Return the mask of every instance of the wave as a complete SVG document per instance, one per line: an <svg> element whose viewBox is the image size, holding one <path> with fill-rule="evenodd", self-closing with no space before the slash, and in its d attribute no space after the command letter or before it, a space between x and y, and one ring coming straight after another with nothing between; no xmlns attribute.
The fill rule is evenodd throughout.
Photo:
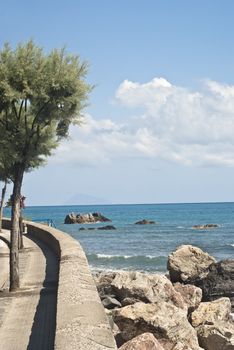
<svg viewBox="0 0 234 350"><path fill-rule="evenodd" d="M234 247L234 244L230 244L230 246Z"/></svg>
<svg viewBox="0 0 234 350"><path fill-rule="evenodd" d="M150 262L150 263L154 262L161 263L159 262L164 262L167 258L166 256L162 256L144 255L124 255L112 254L114 255L108 254L88 254L87 256L89 260L90 261L94 261L105 262L103 261L110 262L120 262L122 261L139 263L139 262L143 263Z"/></svg>

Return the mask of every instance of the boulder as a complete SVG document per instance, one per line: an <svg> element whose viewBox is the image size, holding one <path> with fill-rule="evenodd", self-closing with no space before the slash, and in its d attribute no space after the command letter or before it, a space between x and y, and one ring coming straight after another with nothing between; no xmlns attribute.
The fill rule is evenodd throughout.
<svg viewBox="0 0 234 350"><path fill-rule="evenodd" d="M231 308L231 306L230 299L225 297L211 302L202 302L198 307L191 315L191 323L193 327L197 327L201 325L202 324L213 324L217 321L224 321L228 322L230 318Z"/></svg>
<svg viewBox="0 0 234 350"><path fill-rule="evenodd" d="M167 268L169 272L170 278L172 282L177 282L190 283L197 278L203 278L208 274L210 265L215 262L215 259L207 253L203 252L200 248L189 245L183 245L178 247L175 252L171 253L168 258Z"/></svg>
<svg viewBox="0 0 234 350"><path fill-rule="evenodd" d="M195 225L192 227L193 229L204 230L212 228L216 228L220 226L216 224L206 224L204 225Z"/></svg>
<svg viewBox="0 0 234 350"><path fill-rule="evenodd" d="M201 303L202 297L202 290L198 287L189 284L185 285L178 282L173 285L175 290L181 294L185 304L187 305L188 309L188 313L190 313L196 309L199 305Z"/></svg>
<svg viewBox="0 0 234 350"><path fill-rule="evenodd" d="M116 227L112 225L106 225L108 226L98 227L98 230L116 230Z"/></svg>
<svg viewBox="0 0 234 350"><path fill-rule="evenodd" d="M118 308L122 306L121 303L114 298L109 296L106 296L102 301L103 306L108 309L113 309L117 307L118 307Z"/></svg>
<svg viewBox="0 0 234 350"><path fill-rule="evenodd" d="M198 327L197 330L198 337L200 346L206 350L234 350L234 325L231 323L224 321L219 321L214 324L204 324Z"/></svg>
<svg viewBox="0 0 234 350"><path fill-rule="evenodd" d="M196 350L200 349L197 338L195 329L190 324L187 319L185 311L175 306L163 301L155 303L147 304L140 302L113 311L113 315L114 321L118 326L121 332L123 338L127 341L141 334L148 332L153 334L164 348L169 350L172 349L187 349Z"/></svg>
<svg viewBox="0 0 234 350"><path fill-rule="evenodd" d="M93 213L79 214L69 213L65 218L64 223L67 224L72 224L76 223L81 224L89 223L106 222L111 221L111 220L107 218L100 213Z"/></svg>
<svg viewBox="0 0 234 350"><path fill-rule="evenodd" d="M92 215L94 218L96 223L97 222L109 222L112 221L108 218L104 216L100 213L93 213Z"/></svg>
<svg viewBox="0 0 234 350"><path fill-rule="evenodd" d="M107 296L114 296L112 288L111 283L114 278L116 274L115 272L102 272L93 278L97 287L98 292L100 297L103 299Z"/></svg>
<svg viewBox="0 0 234 350"><path fill-rule="evenodd" d="M76 215L75 213L71 213L67 215L66 216L64 220L64 224L72 224L76 223Z"/></svg>
<svg viewBox="0 0 234 350"><path fill-rule="evenodd" d="M197 286L201 288L203 292L203 300L206 301L214 300L224 296L230 298L232 304L232 308L234 311L234 260L224 260L219 262L211 264L209 268L208 273L204 278L197 278L194 282Z"/></svg>
<svg viewBox="0 0 234 350"><path fill-rule="evenodd" d="M134 298L127 297L122 300L121 301L122 306L132 305L136 303L136 302L140 302L141 300Z"/></svg>
<svg viewBox="0 0 234 350"><path fill-rule="evenodd" d="M145 333L138 336L127 342L119 348L121 349L119 350L164 350L163 348L155 337L150 333Z"/></svg>
<svg viewBox="0 0 234 350"><path fill-rule="evenodd" d="M134 224L140 225L155 224L155 221L153 221L144 219L142 220L137 222Z"/></svg>
<svg viewBox="0 0 234 350"><path fill-rule="evenodd" d="M172 284L164 275L154 274L147 274L134 271L126 272L117 272L111 284L112 290L115 295L120 302L127 298L133 298L142 301L146 303L152 303L161 301L165 301L178 307L187 310L186 306L180 293L175 290Z"/></svg>

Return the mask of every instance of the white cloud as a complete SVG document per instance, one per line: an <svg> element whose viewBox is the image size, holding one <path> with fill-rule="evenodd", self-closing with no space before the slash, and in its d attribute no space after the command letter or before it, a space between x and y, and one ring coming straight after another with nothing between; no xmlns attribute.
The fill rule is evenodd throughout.
<svg viewBox="0 0 234 350"><path fill-rule="evenodd" d="M116 100L127 108L134 111L134 117L128 117L124 124L108 119L97 120L90 116L85 117L85 124L81 127L72 127L71 132L71 139L61 145L56 153L54 160L62 162L66 161L92 165L101 163L107 163L112 159L118 157L143 157L160 158L187 165L206 166L234 166L234 86L225 85L214 81L205 81L204 86L200 91L191 91L186 88L174 85L163 78L154 78L151 82L142 84L125 80L116 91Z"/></svg>

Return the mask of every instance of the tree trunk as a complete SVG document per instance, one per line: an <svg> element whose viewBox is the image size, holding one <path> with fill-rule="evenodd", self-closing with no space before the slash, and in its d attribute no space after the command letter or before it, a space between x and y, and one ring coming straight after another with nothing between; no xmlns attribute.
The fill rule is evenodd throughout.
<svg viewBox="0 0 234 350"><path fill-rule="evenodd" d="M12 203L12 213L11 220L12 224L11 233L10 259L10 291L13 291L19 288L19 251L20 221L20 200L22 183L23 179L24 169L22 166L18 165L15 173L13 190Z"/></svg>
<svg viewBox="0 0 234 350"><path fill-rule="evenodd" d="M19 241L19 250L22 250L24 248L23 241L23 234L24 228L23 223L23 219L21 210L20 209L19 225L19 234L20 232Z"/></svg>
<svg viewBox="0 0 234 350"><path fill-rule="evenodd" d="M7 182L5 181L4 187L2 189L1 199L0 206L0 233L2 230L2 224L3 210L5 195L6 194Z"/></svg>

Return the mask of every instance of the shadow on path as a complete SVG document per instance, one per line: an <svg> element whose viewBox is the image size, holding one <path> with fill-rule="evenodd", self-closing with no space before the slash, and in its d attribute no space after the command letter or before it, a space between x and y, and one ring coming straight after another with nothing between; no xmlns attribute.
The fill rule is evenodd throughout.
<svg viewBox="0 0 234 350"><path fill-rule="evenodd" d="M54 346L56 323L57 290L58 282L58 259L56 255L42 242L36 239L29 234L28 233L27 237L37 244L46 258L46 262L45 277L40 294L39 300L34 318L28 345L26 350L53 350Z"/></svg>

